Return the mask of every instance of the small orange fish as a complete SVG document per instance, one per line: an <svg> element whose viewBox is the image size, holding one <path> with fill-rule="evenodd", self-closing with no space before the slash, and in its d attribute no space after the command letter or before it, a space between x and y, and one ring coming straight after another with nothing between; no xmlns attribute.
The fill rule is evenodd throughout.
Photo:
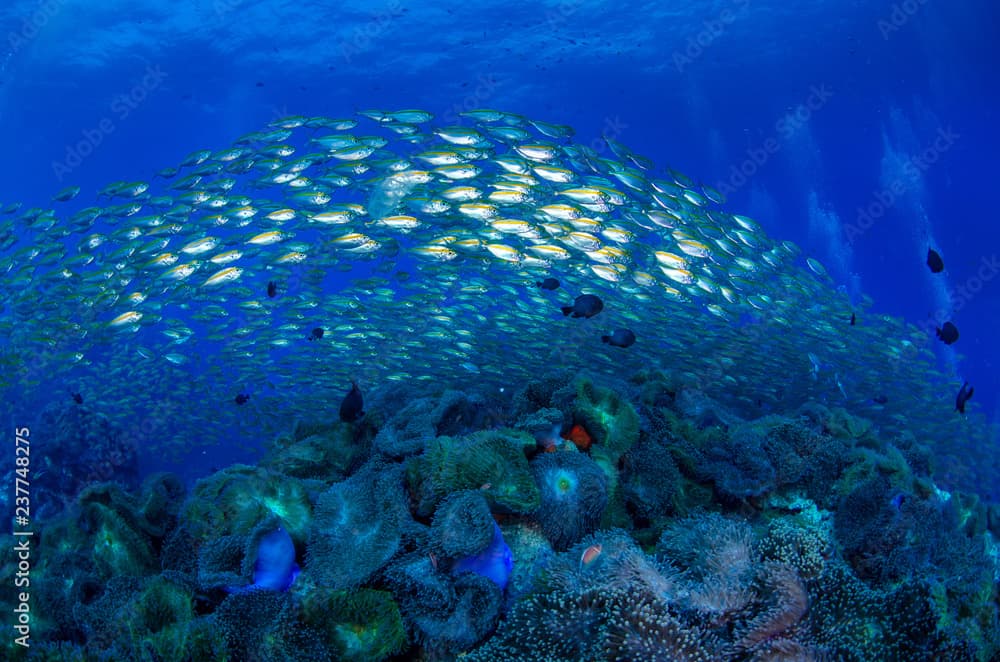
<svg viewBox="0 0 1000 662"><path fill-rule="evenodd" d="M580 565L581 571L584 566L588 566L598 558L602 551L602 545L598 543L586 548L581 556Z"/></svg>

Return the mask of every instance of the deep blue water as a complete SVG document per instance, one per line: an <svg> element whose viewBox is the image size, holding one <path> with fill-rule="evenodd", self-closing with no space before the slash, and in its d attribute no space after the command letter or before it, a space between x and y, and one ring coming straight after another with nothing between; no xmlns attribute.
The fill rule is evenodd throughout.
<svg viewBox="0 0 1000 662"><path fill-rule="evenodd" d="M851 301L827 329L845 328L856 307L862 333L900 327L863 316L897 316L918 327L946 377L937 398L884 374L892 403L868 380L806 354L824 349L771 337L804 325L765 319L746 291L735 336L760 339L760 355L793 346L783 361L745 361L787 369L759 384L733 379L741 358L710 314L685 328L711 348L683 347L703 363L670 365L674 329L642 327L634 352L650 352L665 372L624 374L634 356L600 344L593 329L627 307L612 299L599 320L566 319L558 313L590 271L565 269L560 290L542 293L503 263L494 272L463 256L455 281L503 274L516 306L537 295L553 307L525 317L561 342L530 338L530 350L551 349L552 365L537 365L508 325L450 323L444 313L478 311L480 321L508 312L504 298L476 306L444 286L420 303L436 309L402 319L385 333L436 349L410 381L354 358L350 351L385 350L369 333L353 346L335 337L353 318L336 294L349 284L373 297L371 310L392 296L357 281L372 274L405 291L408 279L437 277L410 244L396 262L388 241L376 262L341 252L307 221L289 225L326 272L309 281L309 265L278 269L248 248L243 290L262 300L260 318L223 290L162 279L137 250L104 291L95 262L64 280L109 296L92 307L45 297L65 284L51 273L32 273L21 216L0 213L0 243L14 244L17 296L0 297L0 328L90 315L89 337L17 332L0 350L1 420L32 428L32 466L0 470L0 506L12 511L13 478L31 474L33 511L0 533L3 584L32 571L30 594L7 592L4 623L32 621L34 654L93 654L105 659L330 659L353 642L355 659L532 659L647 659L685 648L681 659L868 659L997 659L1000 438L971 449L983 418L1000 425L1000 233L994 199L1000 139L1000 7L992 0L787 0L458 2L259 0L8 0L0 5L0 200L70 213L95 203L95 193L111 181L148 181L195 150L219 151L284 115L352 117L364 109L425 109L443 126L468 123L461 111L491 107L576 129L576 140L613 159L606 137L649 159L727 194L726 211L752 216L774 238L802 246L789 290L818 281L802 267L805 255L819 259ZM154 300L135 304L151 322L109 330L110 317L125 309L126 278L168 299L161 324ZM91 367L49 374L53 347L75 351L79 339ZM455 348L454 328L495 351L484 371ZM363 384L367 414L335 417L349 378ZM683 312L649 318L683 324L687 308L642 284L621 290ZM376 204L378 180L354 172L344 200ZM964 380L976 388L966 421L950 405ZM945 319L959 326L961 339L947 347L933 336ZM184 216L185 243L206 229L200 209ZM226 248L250 243L234 223L217 232ZM253 352L224 334L240 327L261 335ZM192 326L191 342L163 340L175 321ZM894 364L917 355L894 336L888 344ZM933 275L925 262L929 246L944 256L946 272ZM495 374L522 359L529 383ZM79 230L63 241L73 260L86 244ZM327 345L301 337L313 325L328 328ZM68 185L84 191L67 205L51 199ZM10 552L27 536L33 543L31 562ZM274 301L263 297L271 273L283 289ZM602 367L608 385L588 383L590 365ZM99 219L106 233L123 215L116 211ZM458 383L426 380L439 366ZM754 280L736 268L732 283Z"/></svg>
<svg viewBox="0 0 1000 662"><path fill-rule="evenodd" d="M993 156L1000 151L995 75L998 11L990 1L816 2L636 2L460 3L358 2L333 10L301 3L241 1L130 4L129 8L69 0L9 2L0 12L4 43L0 50L0 200L44 206L55 191L73 183L91 191L117 179L145 179L197 148L216 148L282 114L340 115L364 108L424 108L448 118L464 107L495 107L575 127L584 142L609 134L660 164L669 164L694 178L730 191L729 208L757 217L772 236L792 240L823 261L846 290L871 294L876 310L925 325L939 309L956 322L963 335L952 351L927 338L957 382L968 379L976 387L976 399L995 420L998 403L996 323L1000 316L1000 288L995 277L1000 235L992 218ZM948 269L944 277L930 274L923 260L928 244L942 252ZM917 167L903 165L927 150ZM870 223L859 213L875 211Z"/></svg>

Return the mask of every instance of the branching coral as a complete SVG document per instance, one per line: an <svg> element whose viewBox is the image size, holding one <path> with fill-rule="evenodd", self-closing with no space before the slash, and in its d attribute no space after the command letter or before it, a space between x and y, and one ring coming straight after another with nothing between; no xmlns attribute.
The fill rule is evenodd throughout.
<svg viewBox="0 0 1000 662"><path fill-rule="evenodd" d="M531 463L532 472L541 495L541 503L534 515L546 536L556 550L564 550L588 533L598 524L607 501L607 488L604 473L596 463L583 453L568 451L540 454Z"/></svg>

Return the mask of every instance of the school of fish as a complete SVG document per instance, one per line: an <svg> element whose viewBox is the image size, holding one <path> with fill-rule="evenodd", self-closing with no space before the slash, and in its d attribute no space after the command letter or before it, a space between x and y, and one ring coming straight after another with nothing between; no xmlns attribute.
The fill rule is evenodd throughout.
<svg viewBox="0 0 1000 662"><path fill-rule="evenodd" d="M269 423L279 432L297 418L335 417L336 404L353 379L366 390L395 381L431 381L460 388L469 384L511 392L533 376L561 368L621 375L644 368L662 368L748 418L793 408L809 399L847 408L891 430L909 429L930 439L971 440L986 435L981 413L954 415L954 381L938 371L928 332L876 312L869 299L851 303L816 260L803 256L794 244L770 239L753 219L724 210L722 195L607 138L599 146L576 143L571 128L496 110L469 110L451 127L422 110L364 111L352 118L285 117L216 151L200 150L145 181L112 182L90 198L74 186L53 195L53 208L0 207L0 289L4 407L39 393L72 390L124 427L158 415L147 444L164 451L234 441L226 436L232 425ZM604 303L597 313L568 317L561 310L586 293Z"/></svg>

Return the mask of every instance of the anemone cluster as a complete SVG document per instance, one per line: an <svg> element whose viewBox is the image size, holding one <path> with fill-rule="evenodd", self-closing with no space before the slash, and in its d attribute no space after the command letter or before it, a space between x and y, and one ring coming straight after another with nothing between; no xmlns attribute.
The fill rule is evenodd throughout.
<svg viewBox="0 0 1000 662"><path fill-rule="evenodd" d="M138 488L101 481L82 487L41 531L33 580L33 653L41 660L314 660L466 659L472 662L614 660L991 660L1000 654L998 602L1000 507L938 488L926 442L913 435L886 438L864 420L814 402L788 414L743 421L701 393L679 388L669 375L643 371L624 381L597 384L586 375L541 377L508 396L433 390L410 393L399 385L370 397L366 418L353 423L338 422L332 409L278 439L257 466L234 465L212 473L188 490L170 474L152 475ZM11 582L17 566L7 562L3 579Z"/></svg>

